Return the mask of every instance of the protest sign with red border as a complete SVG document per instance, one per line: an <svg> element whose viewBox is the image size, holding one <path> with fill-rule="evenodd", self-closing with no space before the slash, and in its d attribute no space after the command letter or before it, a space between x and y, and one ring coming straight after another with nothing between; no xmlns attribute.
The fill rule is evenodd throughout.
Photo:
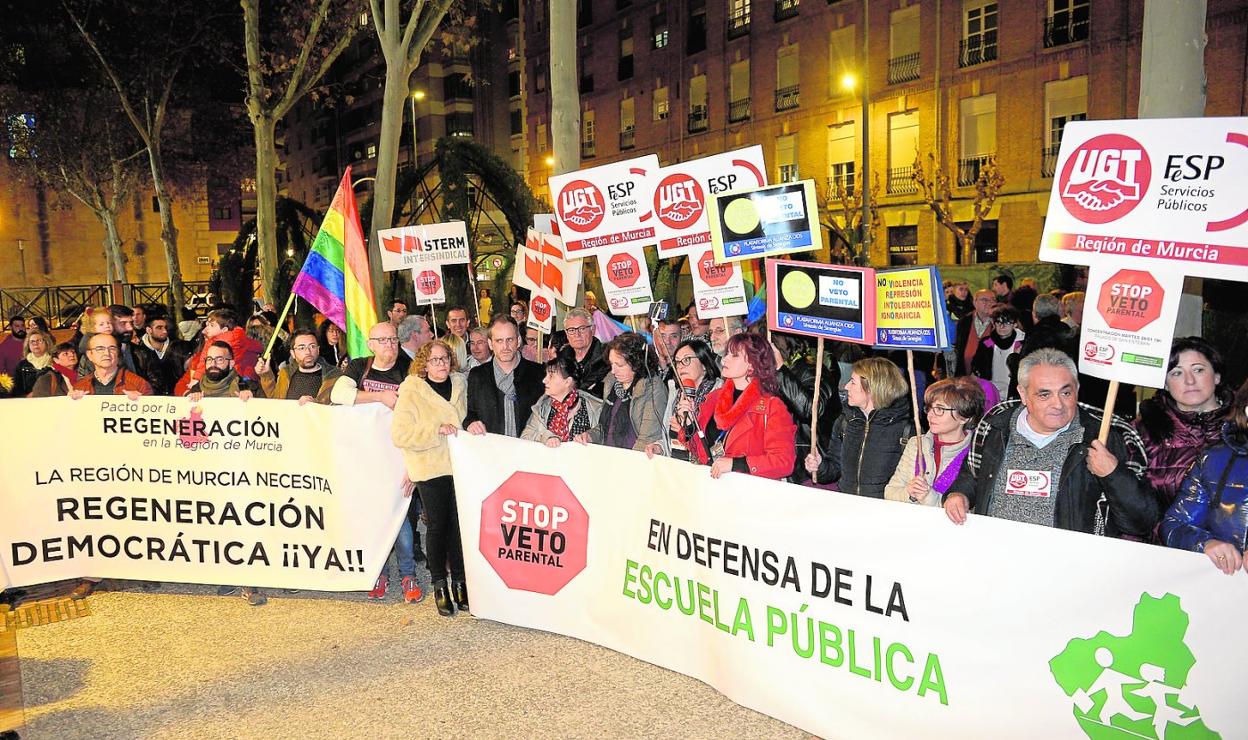
<svg viewBox="0 0 1248 740"><path fill-rule="evenodd" d="M708 214L708 199L717 194L767 185L766 168L761 145L705 157L665 167L657 171L654 195L655 240L660 258L694 253L710 244L711 238Z"/></svg>
<svg viewBox="0 0 1248 740"><path fill-rule="evenodd" d="M655 181L654 174L659 168L657 155L646 156L550 177L550 191L554 200L555 217L569 257L576 258L598 254L606 250L653 244L655 235L653 204Z"/></svg>

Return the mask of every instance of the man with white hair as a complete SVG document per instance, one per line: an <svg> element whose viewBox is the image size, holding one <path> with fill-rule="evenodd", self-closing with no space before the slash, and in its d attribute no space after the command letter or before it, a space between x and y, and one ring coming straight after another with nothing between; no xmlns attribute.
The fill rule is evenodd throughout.
<svg viewBox="0 0 1248 740"><path fill-rule="evenodd" d="M405 316L399 323L397 327L397 335L400 343L400 347L409 358L414 358L417 351L425 344L433 339L433 334L428 320L424 315L415 314Z"/></svg>
<svg viewBox="0 0 1248 740"><path fill-rule="evenodd" d="M585 308L578 307L569 310L564 319L564 328L568 343L575 352L575 359L580 375L579 388L596 397L602 397L605 385L605 379L610 369L603 343L594 336L594 326L591 312Z"/></svg>
<svg viewBox="0 0 1248 740"><path fill-rule="evenodd" d="M1114 416L1106 443L1097 439L1103 411L1078 404L1078 371L1069 356L1053 348L1042 348L1027 356L1019 363L1019 398L1003 402L990 411L975 428L968 458L945 498L944 509L954 524L964 524L970 511L983 515L1099 535L1148 537L1159 519L1161 511L1144 478L1146 454L1140 439L1130 424Z"/></svg>

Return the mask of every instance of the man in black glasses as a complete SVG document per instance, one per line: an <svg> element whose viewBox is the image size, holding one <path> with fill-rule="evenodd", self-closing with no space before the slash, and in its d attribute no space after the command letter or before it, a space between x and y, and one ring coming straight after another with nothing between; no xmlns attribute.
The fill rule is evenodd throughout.
<svg viewBox="0 0 1248 740"><path fill-rule="evenodd" d="M329 405L332 390L341 373L333 366L321 359L316 332L307 328L295 330L291 338L291 359L274 374L269 359L263 358L256 363L256 370L264 397L279 399L296 400L301 404L312 402Z"/></svg>
<svg viewBox="0 0 1248 740"><path fill-rule="evenodd" d="M594 336L592 316L588 310L581 308L573 308L565 315L564 328L569 345L573 348L578 369L580 373L580 388L596 397L602 397L604 386L604 380L610 368L605 354L604 345Z"/></svg>

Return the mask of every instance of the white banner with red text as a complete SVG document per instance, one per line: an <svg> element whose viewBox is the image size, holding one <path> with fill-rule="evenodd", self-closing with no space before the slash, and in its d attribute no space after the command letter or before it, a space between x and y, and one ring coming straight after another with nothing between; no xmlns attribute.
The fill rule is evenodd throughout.
<svg viewBox="0 0 1248 740"><path fill-rule="evenodd" d="M712 481L708 468L604 447L570 444L554 449L517 439L461 435L450 442L473 615L584 639L704 681L739 703L826 738L992 737L1231 737L1242 732L1242 665L1248 641L1239 625L1248 610L1248 575L1223 576L1202 555L976 516L960 527L950 523L941 509L868 499L734 474Z"/></svg>
<svg viewBox="0 0 1248 740"><path fill-rule="evenodd" d="M76 401L65 397L0 402L0 428L11 430L0 475L0 586L18 586L82 577L343 591L371 589L405 516L408 502L402 495L403 463L390 438L391 412L380 404L332 407L273 400L204 399L197 407L184 398L145 397L131 402L124 396L88 396Z"/></svg>

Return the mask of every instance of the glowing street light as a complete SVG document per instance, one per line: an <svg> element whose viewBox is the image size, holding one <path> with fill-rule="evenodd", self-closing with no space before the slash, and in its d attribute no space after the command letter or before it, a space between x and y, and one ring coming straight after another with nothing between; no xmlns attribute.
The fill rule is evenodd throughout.
<svg viewBox="0 0 1248 740"><path fill-rule="evenodd" d="M553 155L549 155L545 157L545 163L549 166L553 166L555 162Z"/></svg>
<svg viewBox="0 0 1248 740"><path fill-rule="evenodd" d="M857 77L851 72L846 72L841 78L840 83L843 90L847 93L852 93L857 85Z"/></svg>

